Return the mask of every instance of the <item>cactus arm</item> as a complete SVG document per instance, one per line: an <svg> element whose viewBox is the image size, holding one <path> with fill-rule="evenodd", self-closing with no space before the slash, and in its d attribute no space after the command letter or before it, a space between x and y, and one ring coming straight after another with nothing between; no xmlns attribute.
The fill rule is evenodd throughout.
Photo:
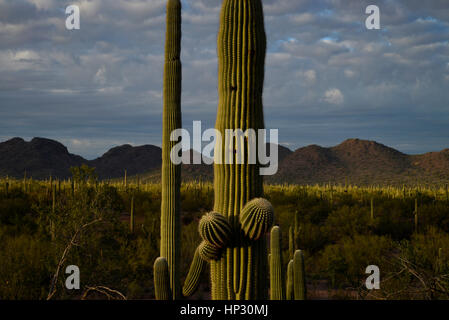
<svg viewBox="0 0 449 320"><path fill-rule="evenodd" d="M199 284L201 275L205 269L206 265L206 261L201 258L199 254L199 246L195 251L193 259L187 276L183 287L182 292L184 297L188 297L192 295L197 289Z"/></svg>

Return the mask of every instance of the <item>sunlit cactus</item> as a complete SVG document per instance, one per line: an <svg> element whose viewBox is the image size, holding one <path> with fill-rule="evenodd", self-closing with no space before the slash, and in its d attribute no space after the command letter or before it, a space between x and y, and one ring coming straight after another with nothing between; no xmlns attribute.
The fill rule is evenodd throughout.
<svg viewBox="0 0 449 320"><path fill-rule="evenodd" d="M270 249L271 250L270 257L270 292L271 300L285 300L285 293L284 276L282 268L282 259L281 236L281 232L279 226L274 226L271 231L270 244L271 244Z"/></svg>
<svg viewBox="0 0 449 320"><path fill-rule="evenodd" d="M303 254L301 250L297 250L294 255L293 264L293 272L294 300L306 300L307 294L306 282L305 273L305 265L304 258Z"/></svg>
<svg viewBox="0 0 449 320"><path fill-rule="evenodd" d="M221 252L220 248L213 245L206 241L202 241L198 248L198 252L200 257L204 260L209 262L213 260L217 260L220 258Z"/></svg>
<svg viewBox="0 0 449 320"><path fill-rule="evenodd" d="M286 292L286 300L294 300L294 276L293 267L294 263L293 260L290 260L287 267L287 273Z"/></svg>
<svg viewBox="0 0 449 320"><path fill-rule="evenodd" d="M175 300L181 296L181 290L179 281L180 245L180 199L181 167L171 162L170 155L172 148L176 145L177 141L171 141L170 136L174 130L181 128L181 79L182 75L180 58L181 44L181 4L180 0L167 0L165 56L163 99L163 126L162 149L162 188L161 211L161 237L160 256L166 258L168 264L170 279L170 287L172 291L172 296Z"/></svg>
<svg viewBox="0 0 449 320"><path fill-rule="evenodd" d="M192 295L197 289L200 282L200 278L206 266L206 261L200 257L199 250L199 246L195 251L193 259L188 273L182 289L182 293L184 297L188 297Z"/></svg>
<svg viewBox="0 0 449 320"><path fill-rule="evenodd" d="M221 248L225 246L229 240L232 234L231 227L228 222L226 218L222 215L218 213L214 212L209 212L204 215L201 219L199 223L199 233L202 239L215 246Z"/></svg>
<svg viewBox="0 0 449 320"><path fill-rule="evenodd" d="M240 220L242 228L246 236L247 236L252 240L258 240L260 237L268 232L273 223L274 217L274 210L271 204L268 200L261 198L257 198L250 201L245 205L240 214Z"/></svg>
<svg viewBox="0 0 449 320"><path fill-rule="evenodd" d="M222 137L226 137L226 129L256 130L264 128L264 121L262 99L266 45L263 9L261 0L224 0L222 4L217 44L218 62L218 89L219 101L215 128L220 132ZM211 266L212 298L216 300L255 299L266 297L267 261L266 241L263 236L259 240L251 241L236 232L232 240L232 246L228 246L224 249L219 261L212 261ZM248 152L244 152L244 164L235 164L237 155L235 152L233 164L225 164L227 147L226 143L215 149L216 155L214 166L214 210L227 218L233 230L239 231L239 215L246 203L253 199L263 197L263 179L259 172L260 163L250 164ZM244 140L244 150L248 149L248 141Z"/></svg>
<svg viewBox="0 0 449 320"><path fill-rule="evenodd" d="M170 284L168 264L167 259L163 257L159 257L155 260L154 267L154 282L155 294L156 300L167 300L171 299L171 292L169 284Z"/></svg>

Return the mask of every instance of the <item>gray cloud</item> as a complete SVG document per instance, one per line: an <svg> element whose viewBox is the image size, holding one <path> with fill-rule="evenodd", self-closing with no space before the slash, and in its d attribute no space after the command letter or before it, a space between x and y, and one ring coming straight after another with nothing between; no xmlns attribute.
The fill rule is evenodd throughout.
<svg viewBox="0 0 449 320"><path fill-rule="evenodd" d="M267 127L280 129L280 141L294 148L311 143L331 145L351 137L373 139L411 153L439 150L449 146L449 111L447 107L449 78L449 9L445 0L421 1L416 0L378 1L342 0L264 0L268 46L264 99ZM0 0L0 139L16 136L28 137L41 136L57 139L67 144L69 150L90 158L98 156L114 145L123 143L160 145L161 131L163 52L166 0L99 0L91 1L29 0ZM193 120L204 120L203 126L213 126L217 107L217 73L216 40L221 0L183 0L183 123L189 129ZM65 30L65 6L78 3L81 10L81 31ZM364 24L366 18L365 9L369 4L379 5L381 12L381 30L366 30Z"/></svg>

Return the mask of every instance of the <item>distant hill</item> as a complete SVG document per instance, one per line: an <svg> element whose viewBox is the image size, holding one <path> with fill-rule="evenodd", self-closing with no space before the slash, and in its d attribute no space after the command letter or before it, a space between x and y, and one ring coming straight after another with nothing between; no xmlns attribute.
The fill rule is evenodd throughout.
<svg viewBox="0 0 449 320"><path fill-rule="evenodd" d="M349 139L336 146L328 148L312 145L300 148L293 152L286 147L278 146L279 168L276 175L264 177L266 182L273 183L286 183L309 184L333 182L334 183L344 183L347 178L351 184L376 184L413 184L417 183L440 184L449 182L449 149L418 155L408 155L376 142L356 139ZM126 168L128 176L140 175L143 179L151 181L160 181L161 148L153 145L136 146L124 145L113 148L97 159L89 161L79 156L69 153L66 147L57 141L35 137L29 143L20 138L16 138L0 143L0 176L23 177L25 170L30 178L43 179L51 176L61 178L70 177L69 167L78 166L84 163L95 168L101 179L122 177ZM182 180L213 180L213 166L202 164L182 165ZM183 157L191 156L194 151L183 153Z"/></svg>
<svg viewBox="0 0 449 320"><path fill-rule="evenodd" d="M69 153L66 147L57 141L41 138L34 138L29 143L20 138L14 138L0 144L0 176L23 177L26 171L28 177L39 179L48 178L51 174L55 177L65 177L70 176L69 168L72 166L77 166L87 162L84 158Z"/></svg>

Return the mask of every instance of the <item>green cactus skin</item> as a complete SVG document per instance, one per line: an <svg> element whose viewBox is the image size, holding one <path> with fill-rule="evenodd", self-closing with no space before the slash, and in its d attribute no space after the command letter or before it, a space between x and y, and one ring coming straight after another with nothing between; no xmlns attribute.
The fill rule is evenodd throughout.
<svg viewBox="0 0 449 320"><path fill-rule="evenodd" d="M240 214L240 219L241 225L245 235L247 236L252 240L256 240L260 239L262 235L266 234L272 226L274 218L274 210L270 202L263 198L257 198L250 201L245 205Z"/></svg>
<svg viewBox="0 0 449 320"><path fill-rule="evenodd" d="M167 258L169 268L170 280L170 287L172 291L172 296L175 300L181 296L181 292L179 276L180 250L180 197L181 167L172 163L170 157L171 150L179 141L170 141L170 135L173 130L181 128L181 79L182 75L180 58L181 42L181 4L179 0L168 0L167 6L165 54L163 101L163 127L162 150L162 188L161 211L161 237L160 256Z"/></svg>
<svg viewBox="0 0 449 320"><path fill-rule="evenodd" d="M159 257L155 260L154 267L154 283L156 300L171 300L171 291L169 286L170 282L169 275L169 271L167 259L164 257Z"/></svg>
<svg viewBox="0 0 449 320"><path fill-rule="evenodd" d="M418 199L415 199L415 203L414 218L415 233L418 233Z"/></svg>
<svg viewBox="0 0 449 320"><path fill-rule="evenodd" d="M289 231L289 258L292 259L293 259L293 257L295 249L295 240L293 226L290 226Z"/></svg>
<svg viewBox="0 0 449 320"><path fill-rule="evenodd" d="M285 300L284 280L284 276L282 270L282 260L281 237L281 232L279 226L274 226L271 231L271 235L270 242L271 246L270 275L270 290L271 300Z"/></svg>
<svg viewBox="0 0 449 320"><path fill-rule="evenodd" d="M266 39L262 4L261 0L223 0L217 44L218 60L218 89L219 99L216 123L216 128L225 139L227 129L240 129L244 132L248 129L264 129L262 97L266 48ZM249 242L243 235L236 234L219 261L211 263L212 299L223 300L258 299L265 296L267 288L258 280L266 278L266 252L265 239ZM214 211L219 212L227 218L233 230L239 230L239 215L245 204L252 199L261 197L263 193L263 179L259 172L260 164L249 164L248 141L244 140L244 164L230 164L225 164L225 151L226 143L222 144L219 152L214 165Z"/></svg>
<svg viewBox="0 0 449 320"><path fill-rule="evenodd" d="M209 212L204 215L201 219L199 223L199 233L203 240L219 248L224 247L228 242L232 234L231 226L229 224L226 218L222 215L216 212Z"/></svg>
<svg viewBox="0 0 449 320"><path fill-rule="evenodd" d="M199 254L199 246L195 251L193 260L186 278L184 284L182 291L184 297L188 297L192 295L197 290L200 280L201 275L204 271L206 267L206 261L201 258Z"/></svg>
<svg viewBox="0 0 449 320"><path fill-rule="evenodd" d="M294 276L293 267L294 263L293 260L290 260L287 267L287 274L286 293L286 300L294 300Z"/></svg>
<svg viewBox="0 0 449 320"><path fill-rule="evenodd" d="M130 217L130 232L133 233L134 233L134 226L135 228L134 223L135 225L134 220L134 196L132 196L131 200Z"/></svg>
<svg viewBox="0 0 449 320"><path fill-rule="evenodd" d="M220 248L213 245L206 241L202 241L199 246L198 249L199 256L204 260L208 262L219 259L221 255L221 251Z"/></svg>
<svg viewBox="0 0 449 320"><path fill-rule="evenodd" d="M293 264L293 269L294 291L294 300L306 300L307 294L306 282L305 273L305 267L304 258L303 254L301 250L297 250L294 255Z"/></svg>

